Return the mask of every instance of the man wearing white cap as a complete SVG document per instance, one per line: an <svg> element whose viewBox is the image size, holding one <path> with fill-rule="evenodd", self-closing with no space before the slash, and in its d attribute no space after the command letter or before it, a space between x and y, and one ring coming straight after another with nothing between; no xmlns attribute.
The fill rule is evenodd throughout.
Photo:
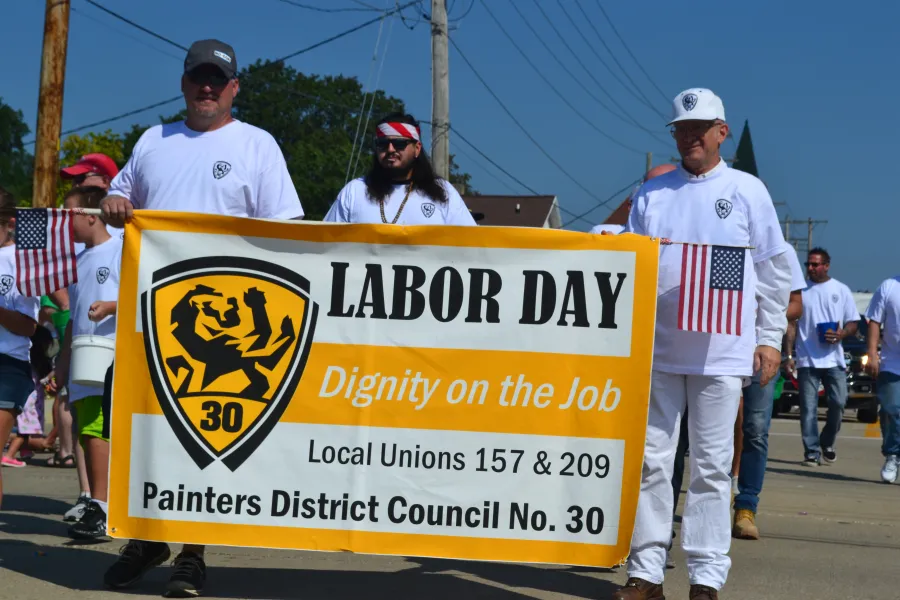
<svg viewBox="0 0 900 600"><path fill-rule="evenodd" d="M663 600L663 581L673 515L672 473L682 416L686 410L691 450L690 480L682 524L682 544L686 554L690 585L689 600L717 600L730 568L730 478L735 422L743 380L759 370L763 386L774 376L781 361L780 346L787 322L786 312L791 284L791 269L773 203L763 183L751 175L729 168L720 157L720 148L728 133L722 101L709 89L684 90L674 100L672 131L682 159L680 168L645 183L635 197L625 231L675 241L661 247L654 359L642 480L626 585L615 593L615 600Z"/></svg>

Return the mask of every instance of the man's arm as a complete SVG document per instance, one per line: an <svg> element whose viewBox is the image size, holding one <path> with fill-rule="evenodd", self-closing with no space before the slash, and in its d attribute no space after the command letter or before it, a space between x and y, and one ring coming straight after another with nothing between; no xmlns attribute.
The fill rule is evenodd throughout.
<svg viewBox="0 0 900 600"><path fill-rule="evenodd" d="M0 325L6 329L11 333L18 336L30 337L35 333L37 326L37 322L29 316L15 310L0 307Z"/></svg>
<svg viewBox="0 0 900 600"><path fill-rule="evenodd" d="M791 291L786 315L789 322L798 320L802 314L802 293L799 291Z"/></svg>
<svg viewBox="0 0 900 600"><path fill-rule="evenodd" d="M787 310L791 288L791 266L786 254L782 253L754 263L758 282L755 292L758 305L757 320L758 345L754 355L754 371L760 371L760 383L764 386L774 377L781 362L780 350L787 327Z"/></svg>
<svg viewBox="0 0 900 600"><path fill-rule="evenodd" d="M870 319L868 323L867 348L867 354L868 358L865 366L866 370L874 376L878 376L880 369L880 356L878 352L878 345L880 341L881 327L880 323Z"/></svg>

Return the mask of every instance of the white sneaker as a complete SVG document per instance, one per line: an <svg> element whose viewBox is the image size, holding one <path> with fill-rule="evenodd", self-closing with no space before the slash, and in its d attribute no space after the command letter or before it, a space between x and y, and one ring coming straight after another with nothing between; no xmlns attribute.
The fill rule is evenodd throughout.
<svg viewBox="0 0 900 600"><path fill-rule="evenodd" d="M65 513L64 517L64 521L69 522L73 522L80 521L86 508L91 501L91 497L84 495L80 495L74 506Z"/></svg>
<svg viewBox="0 0 900 600"><path fill-rule="evenodd" d="M886 457L884 465L881 472L882 481L886 483L892 483L896 482L898 475L898 467L900 467L900 457L894 455L890 455Z"/></svg>

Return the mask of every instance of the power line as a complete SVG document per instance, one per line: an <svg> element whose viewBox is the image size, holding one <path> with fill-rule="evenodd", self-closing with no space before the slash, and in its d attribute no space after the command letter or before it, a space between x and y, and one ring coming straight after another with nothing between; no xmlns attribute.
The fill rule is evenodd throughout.
<svg viewBox="0 0 900 600"><path fill-rule="evenodd" d="M482 3L484 8L501 31L524 59L544 82L560 99L564 103L578 116L593 129L612 142L630 151L640 154L641 152L621 142L601 129L580 112L547 78L525 53L490 9L486 3Z"/></svg>
<svg viewBox="0 0 900 600"><path fill-rule="evenodd" d="M584 192L599 202L600 198L576 179L557 161L542 146L524 127L495 93L461 50L453 38L448 38L450 42L463 60L472 71L489 93L498 103L504 111L526 136L551 163L572 182Z"/></svg>
<svg viewBox="0 0 900 600"><path fill-rule="evenodd" d="M144 46L154 51L180 61L182 58L155 46L140 38L117 28L112 25L76 8L75 6L71 6L71 11L80 17L102 26L130 39L135 42Z"/></svg>
<svg viewBox="0 0 900 600"><path fill-rule="evenodd" d="M665 116L651 103L643 97L642 93L636 94L615 72L600 55L581 30L574 19L573 19L560 0L556 0L562 12L575 30L594 55L609 72L623 87L627 91L636 99L658 114L661 118L665 119Z"/></svg>
<svg viewBox="0 0 900 600"><path fill-rule="evenodd" d="M583 220L587 222L586 216L597 209L606 205L622 193L628 190L643 179L643 177L641 177L627 184L627 185L613 193L609 198L604 201L599 203L587 211L577 215L571 220L563 225L562 228L566 228L578 220Z"/></svg>
<svg viewBox="0 0 900 600"><path fill-rule="evenodd" d="M86 2L105 12L113 17L126 23L158 39L182 50L188 51L188 48L181 45L119 14L105 7L94 0L83 0Z"/></svg>
<svg viewBox="0 0 900 600"><path fill-rule="evenodd" d="M367 7L358 7L324 8L297 2L293 0L277 0L283 3L296 7L322 13L362 12L381 12L381 10L376 7L365 5Z"/></svg>
<svg viewBox="0 0 900 600"><path fill-rule="evenodd" d="M420 0L412 0L375 18L316 43L268 63L270 65L284 62L289 59L305 53L337 40L377 22L383 18L391 15L418 2ZM81 126L62 132L61 135L67 135L102 125L158 107L174 102L182 98L182 94L161 101L86 125ZM144 27L137 26L142 30L147 31ZM34 140L24 143L33 144ZM85 0L93 3L93 0ZM184 47L179 45L180 49Z"/></svg>
<svg viewBox="0 0 900 600"><path fill-rule="evenodd" d="M612 59L635 89L648 104L652 105L650 99L644 94L642 90L631 77L628 72L619 61L591 19L583 8L580 0L575 0L575 4L589 26L593 31Z"/></svg>
<svg viewBox="0 0 900 600"><path fill-rule="evenodd" d="M599 0L595 0L595 2L613 31L635 63L642 72L654 87L666 101L672 101L660 88L650 76L638 60L624 39L620 34Z"/></svg>
<svg viewBox="0 0 900 600"><path fill-rule="evenodd" d="M533 0L536 6L545 20L575 60L588 76L601 90L620 111L627 116L639 127L641 126L637 121L604 87L587 66L576 51L571 46L563 35L540 5L538 0Z"/></svg>
<svg viewBox="0 0 900 600"><path fill-rule="evenodd" d="M668 147L671 141L658 137L655 133L636 122L633 118L629 120L613 110L592 92L584 83L581 78L579 78L572 72L547 43L544 39L527 18L516 5L514 0L510 0L511 6L519 15L527 27L564 72L591 98L611 114L624 123L642 130L646 132L659 141Z"/></svg>

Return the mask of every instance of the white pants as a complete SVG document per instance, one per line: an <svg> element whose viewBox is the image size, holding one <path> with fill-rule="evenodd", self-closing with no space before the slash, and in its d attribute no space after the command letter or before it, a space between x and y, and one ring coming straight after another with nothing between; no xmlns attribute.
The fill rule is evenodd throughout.
<svg viewBox="0 0 900 600"><path fill-rule="evenodd" d="M647 433L640 494L630 556L627 567L628 575L661 584L664 578L666 551L671 539L674 504L672 477L682 415L687 405L690 448L690 480L682 522L681 539L686 555L690 583L721 589L725 583L731 562L727 554L730 548L730 472L733 455L734 432L742 381L741 377L677 375L653 370L652 376Z"/></svg>

